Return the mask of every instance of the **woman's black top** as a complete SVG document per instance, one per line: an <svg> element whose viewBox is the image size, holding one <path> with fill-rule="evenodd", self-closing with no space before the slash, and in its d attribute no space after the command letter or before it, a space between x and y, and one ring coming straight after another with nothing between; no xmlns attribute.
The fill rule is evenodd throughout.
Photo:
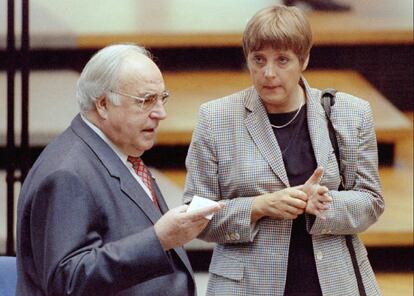
<svg viewBox="0 0 414 296"><path fill-rule="evenodd" d="M317 272L311 236L306 230L305 213L293 220L292 230L290 242L287 275L285 290L284 296L301 296L305 295L310 296L322 295ZM307 124L306 105L303 105L295 120L285 127L277 129L273 127L273 130L282 153L284 163L290 186L295 186L304 184L311 175L317 166ZM295 116L297 110L292 112L276 114L268 114L269 118L271 124L279 126L285 124Z"/></svg>

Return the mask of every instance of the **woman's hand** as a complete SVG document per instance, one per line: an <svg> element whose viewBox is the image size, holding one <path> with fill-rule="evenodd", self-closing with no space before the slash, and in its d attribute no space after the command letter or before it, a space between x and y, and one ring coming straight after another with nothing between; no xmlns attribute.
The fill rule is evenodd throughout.
<svg viewBox="0 0 414 296"><path fill-rule="evenodd" d="M290 187L282 190L271 193L265 194L258 196L254 199L253 204L251 218L251 222L253 223L266 216L276 219L295 219L300 214L304 213L307 203L308 198L307 194L300 190L296 187Z"/></svg>
<svg viewBox="0 0 414 296"><path fill-rule="evenodd" d="M324 213L329 207L329 203L332 202L332 198L326 193L330 190L327 187L323 186L318 186L317 191L310 197L309 197L305 211L306 213L315 215L316 216L322 219L326 219Z"/></svg>
<svg viewBox="0 0 414 296"><path fill-rule="evenodd" d="M326 193L330 190L327 187L318 185L323 174L323 168L319 166L314 172L310 178L306 181L304 185L299 188L307 194L308 199L306 207L305 212L309 214L312 214L322 219L326 219L324 213L329 207L329 203L332 202L332 198Z"/></svg>
<svg viewBox="0 0 414 296"><path fill-rule="evenodd" d="M314 172L310 178L303 185L294 187L286 188L282 190L258 196L254 199L251 216L251 222L253 223L266 216L276 219L296 219L301 214L305 212L316 216L322 219L325 219L324 213L329 207L329 203L332 202L332 198L326 193L329 191L327 187L318 185L323 174L323 168L319 167Z"/></svg>

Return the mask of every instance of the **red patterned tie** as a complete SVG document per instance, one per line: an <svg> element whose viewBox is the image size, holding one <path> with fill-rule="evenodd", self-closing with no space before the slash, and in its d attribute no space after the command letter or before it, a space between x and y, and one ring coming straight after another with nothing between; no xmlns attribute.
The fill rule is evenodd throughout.
<svg viewBox="0 0 414 296"><path fill-rule="evenodd" d="M128 156L128 161L132 164L133 168L136 173L151 192L151 197L154 204L160 210L159 206L155 192L151 181L151 177L149 172L147 168L143 162L139 157Z"/></svg>

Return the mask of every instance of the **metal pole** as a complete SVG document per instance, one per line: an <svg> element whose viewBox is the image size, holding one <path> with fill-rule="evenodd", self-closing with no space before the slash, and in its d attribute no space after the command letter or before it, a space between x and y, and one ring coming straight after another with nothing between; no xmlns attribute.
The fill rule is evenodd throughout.
<svg viewBox="0 0 414 296"><path fill-rule="evenodd" d="M21 182L23 182L28 172L30 166L29 133L29 73L30 44L29 43L29 0L22 0L22 26L21 49L21 65L22 99L22 107L21 112L22 116L21 121L22 130L21 131L21 160L20 164L21 174Z"/></svg>
<svg viewBox="0 0 414 296"><path fill-rule="evenodd" d="M7 174L6 178L7 186L7 228L6 251L7 255L14 255L14 189L15 175L14 177L15 169L15 156L16 150L14 138L15 129L14 128L14 90L16 53L15 44L14 19L14 0L8 0L7 13L7 17L8 21L7 26L7 47L6 51L7 61L7 144L6 146L7 166L6 170Z"/></svg>

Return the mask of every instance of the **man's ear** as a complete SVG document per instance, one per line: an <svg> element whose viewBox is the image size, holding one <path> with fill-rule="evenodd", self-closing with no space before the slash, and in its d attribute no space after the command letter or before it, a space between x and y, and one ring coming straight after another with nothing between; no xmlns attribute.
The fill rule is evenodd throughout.
<svg viewBox="0 0 414 296"><path fill-rule="evenodd" d="M99 116L104 119L107 119L109 101L105 95L103 95L95 100L95 107Z"/></svg>
<svg viewBox="0 0 414 296"><path fill-rule="evenodd" d="M305 71L307 67L308 66L309 60L310 55L308 54L302 66L302 71Z"/></svg>

